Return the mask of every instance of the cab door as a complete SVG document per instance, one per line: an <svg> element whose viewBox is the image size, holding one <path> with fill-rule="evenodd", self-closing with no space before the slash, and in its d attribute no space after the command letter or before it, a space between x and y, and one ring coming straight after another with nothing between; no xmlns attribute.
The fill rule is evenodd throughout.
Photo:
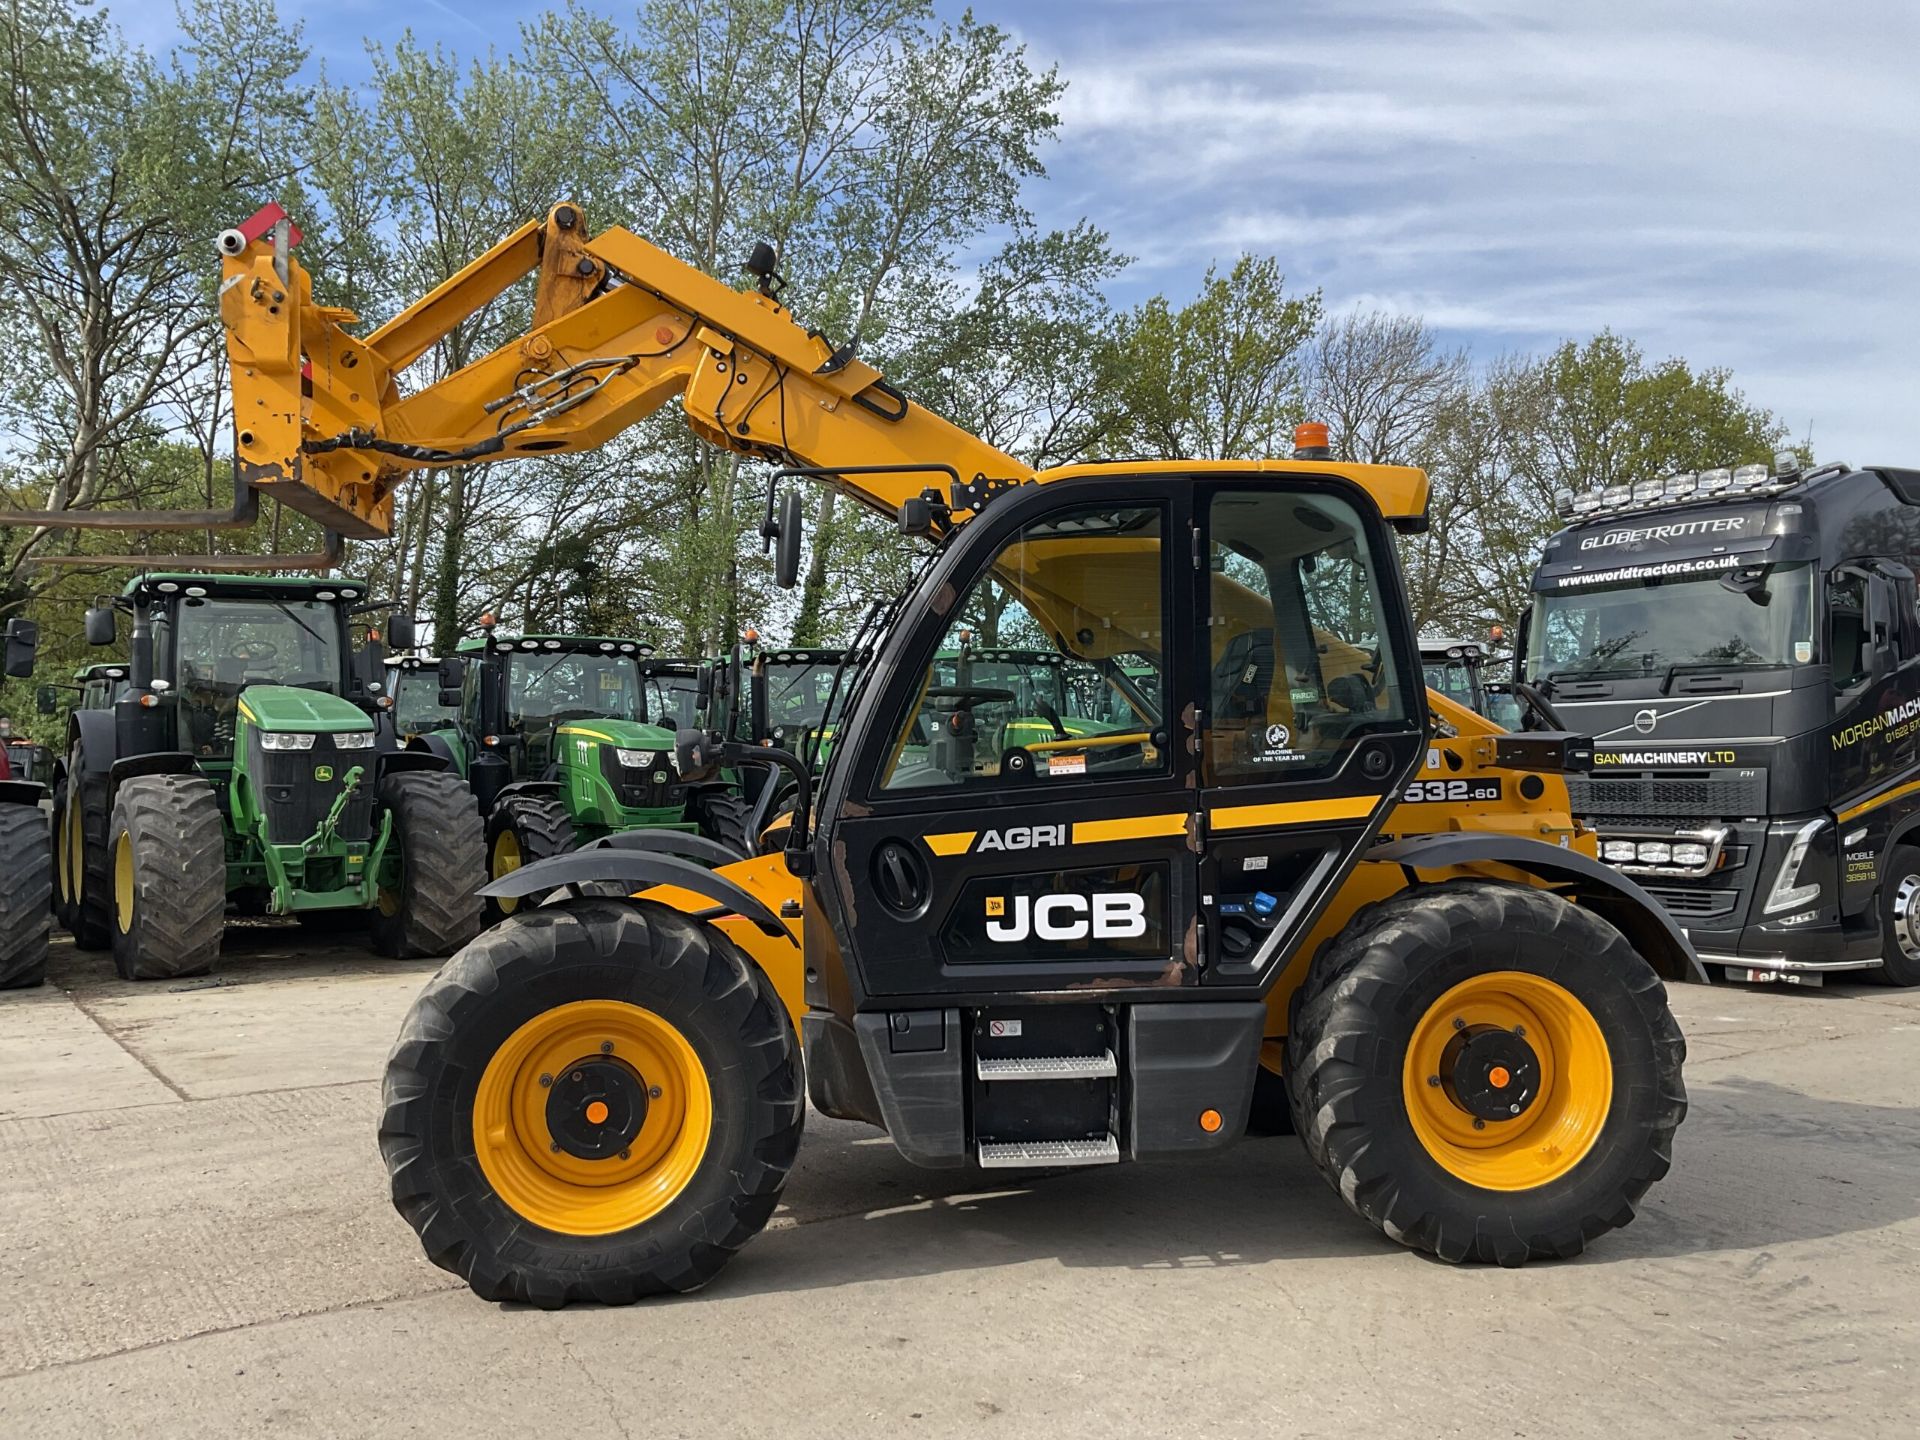
<svg viewBox="0 0 1920 1440"><path fill-rule="evenodd" d="M1345 482L1288 476L1208 485L1197 490L1193 606L1206 642L1199 653L1198 782L1203 822L1199 873L1206 980L1212 984L1267 985L1334 892L1333 882L1392 806L1423 749L1426 707L1390 539L1372 502Z"/></svg>
<svg viewBox="0 0 1920 1440"><path fill-rule="evenodd" d="M1102 479L1012 491L958 534L909 602L923 612L893 634L867 682L880 693L861 697L849 768L829 784L824 859L844 933L859 937L849 974L859 1006L895 995L968 998L1197 986L1194 754L1178 742L1178 682L1193 666L1186 496L1154 482ZM1019 666L1057 661L1068 701L1065 714Z"/></svg>

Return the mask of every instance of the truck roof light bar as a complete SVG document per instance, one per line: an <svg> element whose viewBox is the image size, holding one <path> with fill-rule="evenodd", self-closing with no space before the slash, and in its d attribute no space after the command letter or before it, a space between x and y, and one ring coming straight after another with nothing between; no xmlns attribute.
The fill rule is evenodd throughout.
<svg viewBox="0 0 1920 1440"><path fill-rule="evenodd" d="M1760 493L1777 494L1819 476L1844 471L1844 466L1801 467L1791 451L1775 456L1775 469L1761 463L1678 472L1667 476L1576 492L1564 487L1554 493L1555 512L1564 520L1577 520L1722 497Z"/></svg>

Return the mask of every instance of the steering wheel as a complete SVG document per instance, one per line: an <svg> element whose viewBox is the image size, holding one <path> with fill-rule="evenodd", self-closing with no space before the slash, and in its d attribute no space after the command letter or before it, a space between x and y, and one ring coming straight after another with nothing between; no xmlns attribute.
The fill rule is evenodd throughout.
<svg viewBox="0 0 1920 1440"><path fill-rule="evenodd" d="M977 703L1010 702L1016 698L1011 689L954 685L929 687L924 693L926 699L955 700L954 709L961 709Z"/></svg>
<svg viewBox="0 0 1920 1440"><path fill-rule="evenodd" d="M228 651L228 657L249 663L272 660L278 655L278 647L271 642L265 641L238 641Z"/></svg>

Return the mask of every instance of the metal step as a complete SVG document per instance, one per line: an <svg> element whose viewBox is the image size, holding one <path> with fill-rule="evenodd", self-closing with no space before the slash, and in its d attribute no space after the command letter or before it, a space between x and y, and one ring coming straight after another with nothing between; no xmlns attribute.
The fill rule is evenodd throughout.
<svg viewBox="0 0 1920 1440"><path fill-rule="evenodd" d="M978 1158L981 1168L1045 1168L1119 1163L1118 1138L1109 1134L1098 1139L1041 1140L1018 1142L978 1141Z"/></svg>
<svg viewBox="0 0 1920 1440"><path fill-rule="evenodd" d="M1117 1076L1117 1062L1109 1049L1100 1055L1028 1056L977 1059L977 1075L981 1081L1021 1081L1074 1080L1109 1078Z"/></svg>

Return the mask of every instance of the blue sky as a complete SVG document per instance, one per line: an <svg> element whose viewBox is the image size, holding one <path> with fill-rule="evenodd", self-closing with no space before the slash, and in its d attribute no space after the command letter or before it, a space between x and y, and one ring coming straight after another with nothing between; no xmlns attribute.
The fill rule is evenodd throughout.
<svg viewBox="0 0 1920 1440"><path fill-rule="evenodd" d="M1372 0L979 0L974 13L1007 27L1069 80L1060 138L1026 200L1045 224L1091 217L1137 260L1113 298L1191 294L1207 264L1249 250L1278 255L1293 285L1322 288L1329 306L1415 311L1478 356L1537 349L1611 325L1659 356L1729 366L1750 397L1776 410L1827 459L1920 466L1920 427L1914 420L1920 316L1920 91L1911 72L1920 48L1920 6L1904 0L1795 5L1775 0L1468 1L1444 5ZM509 0L279 0L337 76L363 73L362 36L391 41L405 28L461 51L513 46L519 21L541 7ZM115 15L133 39L164 44L166 5L121 2Z"/></svg>

